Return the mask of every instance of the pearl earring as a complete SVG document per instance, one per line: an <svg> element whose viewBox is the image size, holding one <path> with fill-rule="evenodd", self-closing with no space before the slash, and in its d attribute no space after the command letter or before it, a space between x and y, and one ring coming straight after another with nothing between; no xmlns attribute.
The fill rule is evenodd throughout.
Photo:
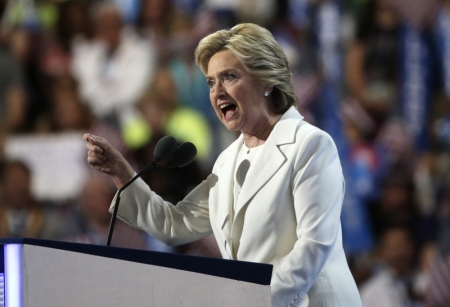
<svg viewBox="0 0 450 307"><path fill-rule="evenodd" d="M265 91L265 96L266 98L269 94L268 91Z"/></svg>

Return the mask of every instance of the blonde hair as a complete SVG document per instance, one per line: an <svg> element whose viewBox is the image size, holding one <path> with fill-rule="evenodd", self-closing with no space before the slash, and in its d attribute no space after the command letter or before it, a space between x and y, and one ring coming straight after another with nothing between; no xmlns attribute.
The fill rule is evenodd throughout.
<svg viewBox="0 0 450 307"><path fill-rule="evenodd" d="M250 73L261 82L264 87L273 87L272 94L272 105L275 112L280 114L285 112L291 106L297 106L297 98L295 94L292 82L292 76L290 71L285 53L268 30L252 23L242 23L230 29L221 30L209 35L201 40L195 51L195 59L197 64L205 75L207 74L208 63L212 56L218 52L226 49L232 51L233 53Z"/></svg>

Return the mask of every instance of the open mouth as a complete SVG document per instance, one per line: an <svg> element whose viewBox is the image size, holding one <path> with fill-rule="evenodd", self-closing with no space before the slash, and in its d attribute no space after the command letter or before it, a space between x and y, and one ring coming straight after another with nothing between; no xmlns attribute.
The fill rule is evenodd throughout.
<svg viewBox="0 0 450 307"><path fill-rule="evenodd" d="M231 117L234 113L236 111L237 107L235 104L229 103L224 103L219 106L220 111L221 111L225 118L227 118Z"/></svg>

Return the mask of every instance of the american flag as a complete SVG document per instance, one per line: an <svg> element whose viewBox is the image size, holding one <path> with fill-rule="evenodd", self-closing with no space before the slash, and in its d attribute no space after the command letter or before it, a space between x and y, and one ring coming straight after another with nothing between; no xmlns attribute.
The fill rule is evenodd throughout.
<svg viewBox="0 0 450 307"><path fill-rule="evenodd" d="M431 307L450 306L450 254L444 255L439 254L434 260L431 266L430 271L430 282L427 290L425 296L426 306Z"/></svg>
<svg viewBox="0 0 450 307"><path fill-rule="evenodd" d="M448 231L450 228L450 173L445 182L443 188L444 192L438 208L437 214L440 220L440 233L438 243L439 252L432 263L429 272L429 282L427 290L425 294L426 307L445 307L450 306L450 247L448 235Z"/></svg>

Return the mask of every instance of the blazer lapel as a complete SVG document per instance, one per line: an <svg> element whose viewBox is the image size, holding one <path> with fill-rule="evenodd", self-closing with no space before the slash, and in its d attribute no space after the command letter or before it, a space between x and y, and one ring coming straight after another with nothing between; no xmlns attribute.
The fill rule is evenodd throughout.
<svg viewBox="0 0 450 307"><path fill-rule="evenodd" d="M286 161L286 157L279 148L280 145L287 144L295 142L295 135L297 128L297 124L303 117L292 106L280 119L264 145L264 147L261 151L255 158L249 170L244 182L235 211L231 232L233 247L233 258L236 258L244 223L245 211L251 200L255 195L276 173ZM233 174L234 172L234 164L233 166Z"/></svg>
<svg viewBox="0 0 450 307"><path fill-rule="evenodd" d="M230 251L230 259L232 259L231 228L233 207L234 203L233 186L235 165L240 148L240 144L244 141L242 134L223 154L220 158L221 161L217 169L219 179L218 184L218 190L220 194L216 208L217 208L217 220L224 235L225 242L221 242L229 246L228 250Z"/></svg>
<svg viewBox="0 0 450 307"><path fill-rule="evenodd" d="M255 158L246 176L245 181L242 187L236 207L231 233L233 246L233 257L236 259L243 227L246 208L254 196L273 176L285 162L287 160L280 151L275 143L268 140L264 145L265 147Z"/></svg>

